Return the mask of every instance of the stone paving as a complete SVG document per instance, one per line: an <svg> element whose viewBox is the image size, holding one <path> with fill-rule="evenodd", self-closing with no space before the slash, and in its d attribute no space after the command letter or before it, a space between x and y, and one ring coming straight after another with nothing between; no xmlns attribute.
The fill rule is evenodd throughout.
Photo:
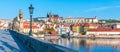
<svg viewBox="0 0 120 52"><path fill-rule="evenodd" d="M11 35L10 35L9 31L4 30L0 30L0 52L28 52L28 51L16 38Z"/></svg>

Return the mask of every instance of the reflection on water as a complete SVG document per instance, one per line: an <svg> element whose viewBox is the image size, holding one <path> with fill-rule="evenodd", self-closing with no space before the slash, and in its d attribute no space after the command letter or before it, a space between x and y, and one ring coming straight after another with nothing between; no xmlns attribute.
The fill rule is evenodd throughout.
<svg viewBox="0 0 120 52"><path fill-rule="evenodd" d="M78 39L80 38L66 39L61 38L59 39L44 39L51 42L55 44L61 45L72 49L77 50L80 52L120 52L120 39Z"/></svg>

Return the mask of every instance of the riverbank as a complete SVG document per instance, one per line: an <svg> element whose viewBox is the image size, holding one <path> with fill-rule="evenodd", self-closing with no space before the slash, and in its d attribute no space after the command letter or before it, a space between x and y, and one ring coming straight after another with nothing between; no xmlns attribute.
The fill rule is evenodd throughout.
<svg viewBox="0 0 120 52"><path fill-rule="evenodd" d="M120 39L120 36L94 36L84 35L80 35L78 36L71 36L71 38L99 38L97 39L101 38L102 40L102 38L107 39Z"/></svg>
<svg viewBox="0 0 120 52"><path fill-rule="evenodd" d="M55 44L61 45L65 47L67 47L71 49L77 50L79 52L84 52L82 51L86 52L90 52L89 51L93 52L93 51L96 52L112 52L117 51L115 52L120 52L120 40L119 42L120 39L101 39L103 38L99 39L85 38L69 38L71 39L67 38L61 38L59 39L44 39L47 41L51 42ZM115 51L110 51L113 50ZM92 51L91 51L91 50L92 50Z"/></svg>
<svg viewBox="0 0 120 52"><path fill-rule="evenodd" d="M45 35L44 38L47 39L58 39L62 36L58 35Z"/></svg>

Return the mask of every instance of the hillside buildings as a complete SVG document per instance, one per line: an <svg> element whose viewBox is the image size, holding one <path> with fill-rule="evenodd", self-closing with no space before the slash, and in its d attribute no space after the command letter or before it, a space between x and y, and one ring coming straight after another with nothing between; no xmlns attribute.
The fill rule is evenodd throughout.
<svg viewBox="0 0 120 52"><path fill-rule="evenodd" d="M110 24L98 25L100 26L95 29L89 29L86 34L90 36L90 35L101 36L117 36L115 35L119 36L120 34L120 23L108 23Z"/></svg>
<svg viewBox="0 0 120 52"><path fill-rule="evenodd" d="M9 27L8 28L10 21L11 20L5 19L0 19L0 29L8 29Z"/></svg>
<svg viewBox="0 0 120 52"><path fill-rule="evenodd" d="M60 23L62 19L63 18L56 14L52 14L51 12L49 13L48 13L46 17L39 17L33 18L34 22L45 23L49 22L54 23Z"/></svg>
<svg viewBox="0 0 120 52"><path fill-rule="evenodd" d="M60 15L55 14L55 16L53 13L53 16L50 12L48 16L49 18L49 22L56 23L61 23L61 20L64 18L59 16Z"/></svg>
<svg viewBox="0 0 120 52"><path fill-rule="evenodd" d="M91 35L100 36L105 35L103 36L110 35L120 35L120 23L99 23L97 18L96 16L92 18L86 18L82 17L76 18L71 17L67 18L60 17L59 15L51 14L53 13L48 13L46 17L41 17L33 18L33 19L32 27L33 33L42 34L46 34L57 35L68 34L72 34L74 37L74 35L77 36L82 35L86 35L93 36ZM25 21L23 15L23 13L20 9L19 14L19 16L14 18L12 23L10 24L13 25L9 27L12 27L10 28L16 31L28 34L30 29L30 25L29 21ZM3 27L1 26L0 26L1 29Z"/></svg>
<svg viewBox="0 0 120 52"><path fill-rule="evenodd" d="M45 23L50 22L55 24L58 23L58 24L61 23L67 23L71 24L78 23L98 23L98 21L97 16L96 16L92 18L79 17L77 18L70 17L66 18L60 17L61 16L54 14L51 13L47 14L47 17L37 17L32 19L36 22Z"/></svg>
<svg viewBox="0 0 120 52"><path fill-rule="evenodd" d="M32 19L34 20L32 21L37 22L41 24L44 23L47 23L49 19L48 17L37 17Z"/></svg>
<svg viewBox="0 0 120 52"><path fill-rule="evenodd" d="M48 28L48 29L53 28L55 30L51 31L50 29L51 32L52 33L59 34L60 34L60 31L63 35L64 32L64 34L68 32L73 32L71 31L79 33L82 32L86 32L88 30L89 24L94 23L98 23L98 20L96 16L93 18L82 18L84 17L80 18L71 18L73 17L69 18L65 18L58 16L60 15L52 14L51 12L49 13L48 13L46 17L41 17L33 18L32 29L33 29L33 33L38 33L48 31L48 34L49 32L50 34L49 30L47 30L45 29ZM25 21L23 15L23 13L20 9L18 17L15 17L13 20L12 24L10 25L12 25L11 28L16 31L24 33L29 33L30 28L29 24L30 25L29 21ZM83 28L85 30L80 30ZM92 26L91 28L93 28ZM61 31L60 30L61 28Z"/></svg>

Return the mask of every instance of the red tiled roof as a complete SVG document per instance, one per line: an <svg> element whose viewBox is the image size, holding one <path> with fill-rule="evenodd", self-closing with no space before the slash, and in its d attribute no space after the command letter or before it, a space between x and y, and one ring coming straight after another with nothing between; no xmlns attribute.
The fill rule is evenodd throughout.
<svg viewBox="0 0 120 52"><path fill-rule="evenodd" d="M83 27L84 26L89 26L90 24L88 23L84 23Z"/></svg>
<svg viewBox="0 0 120 52"><path fill-rule="evenodd" d="M88 31L100 31L98 32L103 31L104 31L107 32L105 31L110 32L108 31L113 32L118 32L119 31L120 33L120 29L113 29L109 27L100 27L96 29L88 29Z"/></svg>
<svg viewBox="0 0 120 52"><path fill-rule="evenodd" d="M88 24L91 26L99 26L99 24Z"/></svg>
<svg viewBox="0 0 120 52"><path fill-rule="evenodd" d="M81 26L83 24L77 23L75 23L74 26Z"/></svg>
<svg viewBox="0 0 120 52"><path fill-rule="evenodd" d="M54 35L57 35L58 33L54 31L52 31L50 32Z"/></svg>
<svg viewBox="0 0 120 52"><path fill-rule="evenodd" d="M53 31L47 30L47 32L51 32L51 35L59 35L57 32Z"/></svg>
<svg viewBox="0 0 120 52"><path fill-rule="evenodd" d="M30 25L23 25L23 28L28 29L30 28ZM32 25L32 29L37 29L40 28L34 25Z"/></svg>
<svg viewBox="0 0 120 52"><path fill-rule="evenodd" d="M90 26L90 23L75 23L74 26Z"/></svg>
<svg viewBox="0 0 120 52"><path fill-rule="evenodd" d="M0 28L3 28L5 26L1 25L0 24Z"/></svg>
<svg viewBox="0 0 120 52"><path fill-rule="evenodd" d="M70 27L70 24L64 24L64 27Z"/></svg>
<svg viewBox="0 0 120 52"><path fill-rule="evenodd" d="M29 25L31 23L29 22L23 22L24 25ZM35 25L35 23L32 23L32 25Z"/></svg>
<svg viewBox="0 0 120 52"><path fill-rule="evenodd" d="M30 28L30 22L23 22L23 28L28 29ZM36 25L34 24L36 23L32 23L32 27L33 29L37 29L40 28Z"/></svg>

